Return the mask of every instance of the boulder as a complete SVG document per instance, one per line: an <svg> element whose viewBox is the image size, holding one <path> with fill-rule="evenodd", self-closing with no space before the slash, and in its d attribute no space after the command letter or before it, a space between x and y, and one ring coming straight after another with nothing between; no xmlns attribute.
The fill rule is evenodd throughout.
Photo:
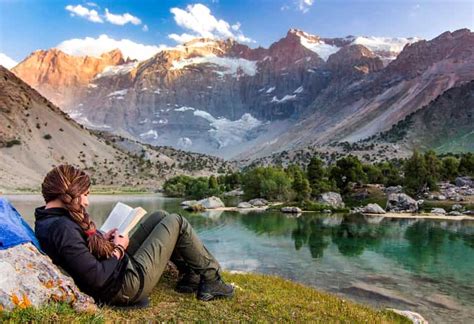
<svg viewBox="0 0 474 324"><path fill-rule="evenodd" d="M403 187L399 185L397 186L390 186L385 188L384 191L387 195L394 193L402 193L403 189Z"/></svg>
<svg viewBox="0 0 474 324"><path fill-rule="evenodd" d="M455 182L456 186L461 187L474 187L474 182L472 178L468 177L457 177L455 180Z"/></svg>
<svg viewBox="0 0 474 324"><path fill-rule="evenodd" d="M225 206L221 199L217 197L213 196L212 197L206 198L198 201L198 203L202 205L204 208L209 209L221 208L225 207Z"/></svg>
<svg viewBox="0 0 474 324"><path fill-rule="evenodd" d="M422 206L424 204L424 200L422 199L418 200L417 199L417 203L418 207Z"/></svg>
<svg viewBox="0 0 474 324"><path fill-rule="evenodd" d="M300 213L303 211L300 208L296 207L283 207L282 209L281 207L281 212L286 213Z"/></svg>
<svg viewBox="0 0 474 324"><path fill-rule="evenodd" d="M318 199L318 202L324 204L331 206L333 208L344 208L345 206L341 196L339 193L331 192L328 192L321 194Z"/></svg>
<svg viewBox="0 0 474 324"><path fill-rule="evenodd" d="M240 202L237 206L237 208L251 208L253 207L250 203L246 202Z"/></svg>
<svg viewBox="0 0 474 324"><path fill-rule="evenodd" d="M390 308L387 309L405 317L414 324L428 324L429 322L422 316L418 313L411 311L405 310L401 310Z"/></svg>
<svg viewBox="0 0 474 324"><path fill-rule="evenodd" d="M332 210L328 209L325 209L321 212L328 214L332 214Z"/></svg>
<svg viewBox="0 0 474 324"><path fill-rule="evenodd" d="M97 308L92 297L84 294L78 289L71 278L63 274L51 261L46 255L41 254L33 244L29 243L25 243L4 250L0 250L0 306L7 310L11 310L17 307L23 308L29 306L39 307L53 301L59 301L69 303L76 311L95 312Z"/></svg>
<svg viewBox="0 0 474 324"><path fill-rule="evenodd" d="M363 208L363 213L376 214L385 214L386 212L383 208L378 205L379 204L373 203L375 204L369 204Z"/></svg>
<svg viewBox="0 0 474 324"><path fill-rule="evenodd" d="M39 244L32 230L8 200L0 197L0 310L11 310L17 307L22 308L30 306L39 307L53 301L59 301L68 303L78 311L97 311L93 298L80 292L71 278L61 272L48 257L39 251Z"/></svg>
<svg viewBox="0 0 474 324"><path fill-rule="evenodd" d="M461 212L457 211L451 211L447 214L450 216L461 216L462 214Z"/></svg>
<svg viewBox="0 0 474 324"><path fill-rule="evenodd" d="M454 211L458 211L463 210L463 206L459 204L454 204L453 206L452 204L451 210Z"/></svg>
<svg viewBox="0 0 474 324"><path fill-rule="evenodd" d="M262 198L255 198L257 199L253 199L248 202L249 203L253 206L256 207L264 207L268 205L268 201Z"/></svg>
<svg viewBox="0 0 474 324"><path fill-rule="evenodd" d="M444 195L437 195L439 196L435 196L436 200L442 201L447 199L448 198Z"/></svg>
<svg viewBox="0 0 474 324"><path fill-rule="evenodd" d="M433 208L431 211L431 213L439 215L445 215L446 213L446 211L442 208Z"/></svg>
<svg viewBox="0 0 474 324"><path fill-rule="evenodd" d="M414 200L414 199L407 195L403 193L393 193L388 196L388 197L386 209L388 211L401 212L415 212L418 210L418 206L417 201Z"/></svg>

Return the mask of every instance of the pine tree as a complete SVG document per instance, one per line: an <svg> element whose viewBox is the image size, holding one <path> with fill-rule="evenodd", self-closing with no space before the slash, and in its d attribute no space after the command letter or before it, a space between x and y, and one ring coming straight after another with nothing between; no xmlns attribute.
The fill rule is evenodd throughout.
<svg viewBox="0 0 474 324"><path fill-rule="evenodd" d="M404 186L407 193L411 195L415 195L420 193L427 187L427 183L428 173L426 167L425 159L415 150L411 158L407 160L404 166Z"/></svg>

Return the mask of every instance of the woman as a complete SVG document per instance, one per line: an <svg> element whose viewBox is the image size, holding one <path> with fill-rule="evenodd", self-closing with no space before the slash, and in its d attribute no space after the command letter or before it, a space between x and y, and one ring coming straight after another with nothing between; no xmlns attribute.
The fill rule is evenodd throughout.
<svg viewBox="0 0 474 324"><path fill-rule="evenodd" d="M54 263L70 274L79 288L84 292L92 296L99 303L122 305L141 303L146 300L162 274L169 259L179 268L181 278L178 282L176 290L180 292L197 292L197 298L206 301L219 297L233 297L233 287L224 283L221 278L221 268L217 261L204 246L187 220L178 214L169 214L163 211L153 213L141 222L131 237L118 235L116 229L103 233L97 230L95 224L86 211L90 186L90 177L83 171L70 165L61 165L52 169L46 176L42 184L42 192L46 205L35 209L35 232L42 248L50 257Z"/></svg>

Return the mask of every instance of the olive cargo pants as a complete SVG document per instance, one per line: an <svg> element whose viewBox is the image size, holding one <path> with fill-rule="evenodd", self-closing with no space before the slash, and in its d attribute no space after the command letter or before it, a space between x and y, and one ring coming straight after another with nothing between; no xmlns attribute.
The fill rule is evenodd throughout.
<svg viewBox="0 0 474 324"><path fill-rule="evenodd" d="M150 295L152 290L158 282L169 260L175 263L181 272L192 270L206 279L213 279L220 270L220 266L217 261L205 247L188 221L179 214L170 214L164 211L159 211L151 214L137 226L136 231L132 234L127 252L130 258L127 267L123 284L120 290L111 300L111 304L127 304L132 303Z"/></svg>

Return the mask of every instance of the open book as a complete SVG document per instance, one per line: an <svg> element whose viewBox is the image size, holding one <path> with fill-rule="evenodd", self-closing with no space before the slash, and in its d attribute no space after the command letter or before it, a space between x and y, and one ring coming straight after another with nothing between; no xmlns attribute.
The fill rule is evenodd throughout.
<svg viewBox="0 0 474 324"><path fill-rule="evenodd" d="M123 203L118 202L113 209L104 223L99 229L105 233L114 228L118 228L118 233L122 235L124 234L128 234L141 219L145 215L147 211L140 207L133 208Z"/></svg>

